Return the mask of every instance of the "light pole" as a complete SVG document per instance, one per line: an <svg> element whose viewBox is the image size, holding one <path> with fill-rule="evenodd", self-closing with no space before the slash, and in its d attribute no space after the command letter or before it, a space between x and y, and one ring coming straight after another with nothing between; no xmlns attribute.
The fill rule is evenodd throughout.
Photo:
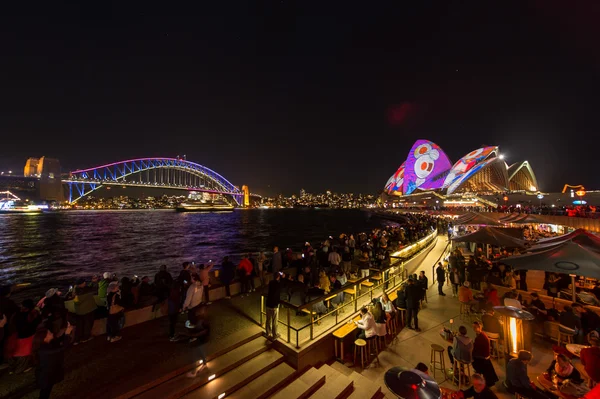
<svg viewBox="0 0 600 399"><path fill-rule="evenodd" d="M539 208L540 206L540 213L539 211L540 215L542 212L542 208L541 210L542 204L542 200L544 197L544 195L540 193L538 193L537 197L539 200L540 204Z"/></svg>

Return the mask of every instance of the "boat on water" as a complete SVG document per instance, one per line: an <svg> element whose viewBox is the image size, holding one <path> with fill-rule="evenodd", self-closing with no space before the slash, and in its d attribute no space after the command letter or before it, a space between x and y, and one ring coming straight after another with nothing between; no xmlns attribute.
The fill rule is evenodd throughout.
<svg viewBox="0 0 600 399"><path fill-rule="evenodd" d="M0 195L5 196L4 198L0 197L0 214L30 214L41 213L43 210L49 208L45 205L41 205L21 204L22 201L16 196L8 191L0 192Z"/></svg>
<svg viewBox="0 0 600 399"><path fill-rule="evenodd" d="M176 209L177 212L214 212L233 211L234 206L222 199L207 199L206 196L201 193L191 192L189 195L187 200L179 205Z"/></svg>

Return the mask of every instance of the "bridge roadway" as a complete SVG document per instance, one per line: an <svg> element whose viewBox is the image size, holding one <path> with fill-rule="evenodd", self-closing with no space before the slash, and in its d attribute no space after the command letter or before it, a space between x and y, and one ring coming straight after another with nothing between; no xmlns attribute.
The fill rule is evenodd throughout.
<svg viewBox="0 0 600 399"><path fill-rule="evenodd" d="M91 180L86 180L68 179L62 179L62 183L66 184L79 183L83 183L91 185L114 186L140 187L151 188L182 190L203 192L217 194L240 195L240 192L233 192L213 190L202 187L198 187L179 185L157 184L142 182L121 182L113 181Z"/></svg>

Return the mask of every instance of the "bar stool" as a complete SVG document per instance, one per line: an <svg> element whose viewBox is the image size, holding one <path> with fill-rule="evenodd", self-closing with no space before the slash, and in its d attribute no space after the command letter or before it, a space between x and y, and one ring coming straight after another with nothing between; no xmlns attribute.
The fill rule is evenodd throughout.
<svg viewBox="0 0 600 399"><path fill-rule="evenodd" d="M431 361L430 366L433 371L433 377L435 378L436 374L436 370L439 370L443 372L446 380L448 379L445 366L444 352L444 348L442 346L435 344L431 344ZM439 354L439 360L436 360L436 354Z"/></svg>
<svg viewBox="0 0 600 399"><path fill-rule="evenodd" d="M573 338L576 334L575 330L572 329L563 325L559 325L558 332L558 347L559 345L560 347L563 342L566 344L571 344L574 342Z"/></svg>
<svg viewBox="0 0 600 399"><path fill-rule="evenodd" d="M366 338L366 339L368 346L367 350L368 349L367 353L368 357L373 353L373 349L376 356L378 355L379 348L378 343L378 336L376 335L371 336L373 337Z"/></svg>
<svg viewBox="0 0 600 399"><path fill-rule="evenodd" d="M398 308L397 316L400 320L400 321L402 328L405 326L406 308Z"/></svg>
<svg viewBox="0 0 600 399"><path fill-rule="evenodd" d="M468 316L470 320L471 314L471 310L470 305L469 303L461 302L460 303L460 316L464 321L464 316Z"/></svg>
<svg viewBox="0 0 600 399"><path fill-rule="evenodd" d="M458 390L461 390L462 384L462 377L469 377L470 379L471 373L470 363L463 362L455 358L454 361L453 368L454 372L458 371L458 375L457 377L455 373L454 380L454 385L456 385L456 378L458 378ZM466 368L466 374L465 371L465 366ZM466 384L465 387L467 386Z"/></svg>
<svg viewBox="0 0 600 399"><path fill-rule="evenodd" d="M488 336L490 343L490 357L495 358L499 358L499 353L500 353L499 349L500 341L500 335L497 333L485 332L484 330L484 333Z"/></svg>
<svg viewBox="0 0 600 399"><path fill-rule="evenodd" d="M356 339L354 343L355 347L354 348L354 364L356 364L357 358L357 351L359 347L360 349L361 365L364 370L365 356L365 355L367 343L365 340L361 339Z"/></svg>

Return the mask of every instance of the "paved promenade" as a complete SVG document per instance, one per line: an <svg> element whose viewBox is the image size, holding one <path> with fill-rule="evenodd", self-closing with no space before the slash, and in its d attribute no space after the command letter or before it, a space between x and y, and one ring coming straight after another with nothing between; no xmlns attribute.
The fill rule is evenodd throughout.
<svg viewBox="0 0 600 399"><path fill-rule="evenodd" d="M436 247L413 273L418 273L423 269L429 279L428 302L425 308L419 312L419 327L423 330L419 333L413 330L404 329L400 332L397 339L379 354L379 364L372 362L361 374L381 386L388 399L397 398L385 386L383 376L388 369L395 366L414 367L417 363L422 362L429 365L431 344L437 344L447 348L450 344L443 339L439 334L444 325L449 326L449 320L454 319L455 329L462 325L466 326L470 337L474 338L471 321L463 321L459 318L460 310L458 299L451 296L452 292L450 285L444 285L445 297L438 295L437 283L433 284L432 266L439 256L442 248L448 241L440 235ZM533 380L548 368L553 358L550 342L534 340L532 353L534 357L529 366L529 376ZM515 396L505 391L501 384L505 377L505 363L498 364L498 360L493 360L496 372L500 380L495 386L494 390L500 399L514 398ZM436 371L436 379L441 385L450 389L457 389L448 381L441 383L444 379L439 371ZM447 368L449 368L449 359L445 351L445 359Z"/></svg>

